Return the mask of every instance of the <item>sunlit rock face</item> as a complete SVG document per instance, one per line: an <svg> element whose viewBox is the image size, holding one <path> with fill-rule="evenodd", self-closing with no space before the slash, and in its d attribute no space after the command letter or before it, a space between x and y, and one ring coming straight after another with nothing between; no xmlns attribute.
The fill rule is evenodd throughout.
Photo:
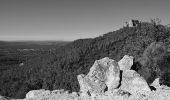
<svg viewBox="0 0 170 100"><path fill-rule="evenodd" d="M38 98L43 96L50 95L51 92L48 90L40 89L42 90L35 90L29 91L26 95L26 99L29 99Z"/></svg>
<svg viewBox="0 0 170 100"><path fill-rule="evenodd" d="M159 78L156 78L150 86L152 86L156 88L159 88L160 87Z"/></svg>
<svg viewBox="0 0 170 100"><path fill-rule="evenodd" d="M77 76L77 77L79 84L80 88L80 92L85 95L87 95L88 89L89 88L87 84L84 79L85 75L83 74L81 74Z"/></svg>
<svg viewBox="0 0 170 100"><path fill-rule="evenodd" d="M117 62L113 60L108 58L109 57L106 57L100 60L96 60L92 67L91 68L89 72L86 76L82 75L80 75L78 76L78 80L80 84L80 91L84 91L85 92L89 91L92 94L103 94L105 89L108 88L108 90L112 90L118 87L120 78L119 75L120 77L120 70Z"/></svg>
<svg viewBox="0 0 170 100"><path fill-rule="evenodd" d="M133 57L128 55L125 55L118 63L118 64L120 68L120 70L125 71L126 70L130 70L133 64Z"/></svg>
<svg viewBox="0 0 170 100"><path fill-rule="evenodd" d="M139 75L136 71L132 70L127 70L123 72L122 77L121 86L120 88L125 91L127 91L131 94L135 95L136 94L142 94L146 95L151 91L147 83L144 79L144 78Z"/></svg>

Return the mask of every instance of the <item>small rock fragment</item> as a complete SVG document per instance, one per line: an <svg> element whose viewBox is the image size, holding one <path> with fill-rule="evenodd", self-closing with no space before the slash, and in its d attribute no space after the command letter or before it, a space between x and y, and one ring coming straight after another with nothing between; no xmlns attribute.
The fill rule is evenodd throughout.
<svg viewBox="0 0 170 100"><path fill-rule="evenodd" d="M50 94L50 92L51 91L42 89L40 90L35 90L29 91L26 95L26 99L31 99L39 97L46 96Z"/></svg>
<svg viewBox="0 0 170 100"><path fill-rule="evenodd" d="M79 90L81 95L85 95L83 96L88 95L89 86L88 85L86 81L85 80L85 75L83 74L81 74L77 76L78 81L80 86L80 90Z"/></svg>
<svg viewBox="0 0 170 100"><path fill-rule="evenodd" d="M156 88L159 88L160 86L159 82L159 78L156 78L150 86L152 86Z"/></svg>

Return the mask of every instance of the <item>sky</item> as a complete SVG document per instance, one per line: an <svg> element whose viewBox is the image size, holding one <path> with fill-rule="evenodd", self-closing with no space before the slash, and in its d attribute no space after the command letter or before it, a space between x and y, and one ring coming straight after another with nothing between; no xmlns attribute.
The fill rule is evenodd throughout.
<svg viewBox="0 0 170 100"><path fill-rule="evenodd" d="M0 0L0 40L12 41L15 40L58 40L71 41L76 39L85 38L91 38L99 36L108 32L116 30L123 27L123 23L131 19L137 19L141 21L150 21L151 18L159 18L162 20L161 24L165 25L170 23L170 0Z"/></svg>

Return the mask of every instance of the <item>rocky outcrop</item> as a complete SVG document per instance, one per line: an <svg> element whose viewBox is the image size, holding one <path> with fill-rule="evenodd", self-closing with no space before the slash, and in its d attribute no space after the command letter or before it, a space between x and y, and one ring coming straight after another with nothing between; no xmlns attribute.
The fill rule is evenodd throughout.
<svg viewBox="0 0 170 100"><path fill-rule="evenodd" d="M113 60L108 58L109 57L106 57L100 60L95 61L94 65L91 67L90 71L86 76L81 74L82 75L78 75L78 79L80 86L80 91L85 92L90 92L90 94L94 95L103 94L105 89L107 88L110 91L118 87L120 78L119 75L120 77L120 70L117 62Z"/></svg>
<svg viewBox="0 0 170 100"><path fill-rule="evenodd" d="M80 86L80 90L79 92L75 92L69 93L68 91L60 90L55 90L51 91L42 89L40 90L33 90L29 92L26 94L26 98L23 100L169 100L170 96L170 87L165 86L161 86L159 83L159 79L156 79L151 85L157 89L151 91L151 90L145 79L139 75L136 71L130 69L133 64L133 57L131 56L125 55L118 63L114 60L110 59L107 57L104 58L99 60L96 60L92 67L91 67L89 72L87 75L81 74L77 76L78 81ZM0 100L9 100L5 98L4 98L0 96Z"/></svg>
<svg viewBox="0 0 170 100"><path fill-rule="evenodd" d="M140 24L139 20L135 20L133 19L127 22L125 22L123 26L126 27L135 27L139 25Z"/></svg>
<svg viewBox="0 0 170 100"><path fill-rule="evenodd" d="M126 70L124 71L123 71L121 84L120 89L123 89L121 90L126 91L133 95L139 94L144 95L146 95L151 92L151 91L147 83L144 79L144 78L139 75L136 71L132 70Z"/></svg>
<svg viewBox="0 0 170 100"><path fill-rule="evenodd" d="M125 55L118 63L118 64L120 68L120 70L124 71L125 70L130 70L133 64L133 57L131 56Z"/></svg>

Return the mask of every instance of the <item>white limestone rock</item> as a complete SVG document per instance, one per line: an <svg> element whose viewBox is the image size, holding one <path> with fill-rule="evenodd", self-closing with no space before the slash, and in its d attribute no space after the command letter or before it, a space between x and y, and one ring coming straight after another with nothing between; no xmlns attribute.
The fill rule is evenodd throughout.
<svg viewBox="0 0 170 100"><path fill-rule="evenodd" d="M133 56L125 55L118 63L118 64L120 68L120 70L124 71L125 70L130 70L133 64L133 58L134 60Z"/></svg>
<svg viewBox="0 0 170 100"><path fill-rule="evenodd" d="M102 84L106 84L108 88L108 90L110 90L118 87L120 78L119 75L120 77L120 70L118 64L115 60L110 59L107 57L104 58L96 61L95 61L94 65L91 67L90 71L87 76L90 78L88 79L92 79L92 80L101 82Z"/></svg>
<svg viewBox="0 0 170 100"><path fill-rule="evenodd" d="M77 76L78 81L80 86L80 90L79 91L81 96L87 96L88 94L88 90L89 92L90 88L87 83L85 79L85 75L83 74L81 74Z"/></svg>
<svg viewBox="0 0 170 100"><path fill-rule="evenodd" d="M156 88L159 88L160 86L159 82L159 78L156 78L150 86L152 86Z"/></svg>
<svg viewBox="0 0 170 100"><path fill-rule="evenodd" d="M121 84L120 89L121 89L128 92L133 95L140 94L145 95L149 95L147 94L151 92L151 91L146 81L147 80L143 80L145 79L139 75L136 71L132 70L125 70L127 71L123 71Z"/></svg>
<svg viewBox="0 0 170 100"><path fill-rule="evenodd" d="M85 92L85 93L89 91L91 95L95 95L104 93L104 91L107 85L108 89L108 90L112 90L118 87L120 78L120 70L117 62L113 60L108 58L109 57L105 57L105 58L98 60L97 59L91 68L89 72L86 76L81 74L82 75L78 75L78 78L77 76L80 86L80 90L81 92Z"/></svg>
<svg viewBox="0 0 170 100"><path fill-rule="evenodd" d="M8 99L0 95L0 100L8 100Z"/></svg>
<svg viewBox="0 0 170 100"><path fill-rule="evenodd" d="M33 99L39 97L41 97L45 96L50 95L51 92L48 90L40 89L42 90L35 90L29 91L26 95L26 99Z"/></svg>

